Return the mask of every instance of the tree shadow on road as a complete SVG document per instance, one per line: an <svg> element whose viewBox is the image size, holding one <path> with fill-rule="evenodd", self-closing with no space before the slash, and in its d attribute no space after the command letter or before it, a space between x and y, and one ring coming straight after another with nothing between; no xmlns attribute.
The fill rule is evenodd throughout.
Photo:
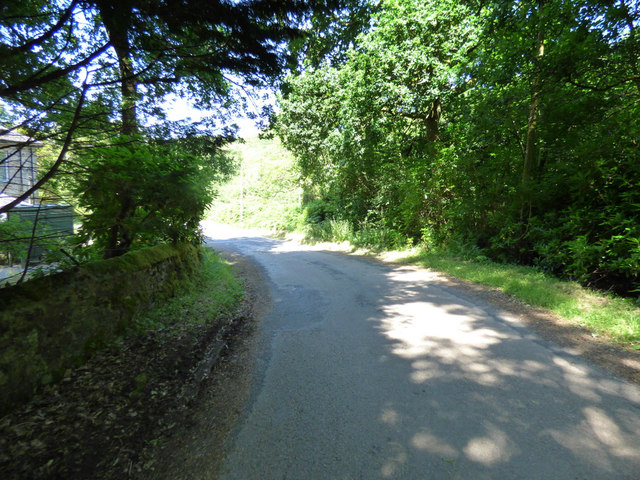
<svg viewBox="0 0 640 480"><path fill-rule="evenodd" d="M369 320L380 334L393 361L402 363L406 376L398 381L415 394L411 402L423 403L423 410L391 399L382 406L378 421L398 436L390 444L380 468L381 478L402 478L406 464L422 465L429 472L426 478L613 478L634 478L640 465L640 391L634 386L612 376L564 349L541 338L504 312L485 304L470 301L463 293L428 282L419 270L395 268L386 275L388 294L377 300L381 314Z"/></svg>

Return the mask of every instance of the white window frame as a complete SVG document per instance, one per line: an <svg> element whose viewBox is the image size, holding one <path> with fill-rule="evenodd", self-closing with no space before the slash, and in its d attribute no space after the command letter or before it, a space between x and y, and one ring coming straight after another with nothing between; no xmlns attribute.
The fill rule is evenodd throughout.
<svg viewBox="0 0 640 480"><path fill-rule="evenodd" d="M6 150L0 150L0 156L4 157L3 162L0 166L0 182L5 182L5 183L9 181L9 163L8 159L10 152Z"/></svg>

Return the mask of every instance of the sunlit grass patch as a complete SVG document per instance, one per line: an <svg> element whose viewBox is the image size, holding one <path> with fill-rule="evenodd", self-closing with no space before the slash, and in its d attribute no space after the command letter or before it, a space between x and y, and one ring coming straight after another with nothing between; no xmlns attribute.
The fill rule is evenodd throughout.
<svg viewBox="0 0 640 480"><path fill-rule="evenodd" d="M138 330L144 330L151 327L161 328L178 322L204 324L214 322L232 313L237 307L243 295L243 288L240 280L235 277L230 264L220 257L211 249L203 248L203 260L200 272L187 282L182 285L174 297L155 306L137 317L136 324Z"/></svg>
<svg viewBox="0 0 640 480"><path fill-rule="evenodd" d="M443 254L423 252L404 257L402 262L418 264L453 276L468 281L496 288L525 302L530 305L547 309L572 322L587 328L595 334L605 336L617 342L636 348L640 348L640 308L630 299L625 299L586 289L574 282L563 281L559 280L531 267L498 264L488 261L476 261L466 260Z"/></svg>

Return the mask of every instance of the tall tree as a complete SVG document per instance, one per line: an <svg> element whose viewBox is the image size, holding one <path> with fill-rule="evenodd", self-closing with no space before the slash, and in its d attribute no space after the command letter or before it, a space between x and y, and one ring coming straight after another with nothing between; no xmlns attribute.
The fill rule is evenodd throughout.
<svg viewBox="0 0 640 480"><path fill-rule="evenodd" d="M382 1L368 31L358 38L345 63L305 72L291 82L292 92L282 100L280 132L285 143L297 154L310 180L324 179L314 187L355 225L365 220L416 237L422 232L430 244L475 250L498 260L528 263L590 284L605 285L627 292L640 285L639 169L640 89L640 3L634 0L556 0L431 2L426 0ZM322 136L318 122L330 135Z"/></svg>
<svg viewBox="0 0 640 480"><path fill-rule="evenodd" d="M525 221L531 216L532 200L531 176L536 161L537 145L537 136L538 124L540 117L540 107L542 91L542 73L540 70L540 65L543 59L545 50L545 32L546 28L544 21L546 0L539 0L533 15L537 17L537 28L535 47L535 55L533 59L533 77L531 81L531 97L527 121L527 128L522 176L523 202L521 214L521 220Z"/></svg>
<svg viewBox="0 0 640 480"><path fill-rule="evenodd" d="M62 144L59 157L42 179L48 180L62 164L68 151L98 144L144 142L155 135L176 136L203 134L197 127L166 122L161 103L171 94L192 100L198 108L217 111L221 122L212 117L203 126L221 133L221 124L229 120L223 116L242 102L242 95L233 95L236 84L261 85L275 78L287 64L287 42L301 35L300 25L313 10L314 3L296 0L227 2L222 0L166 0L155 2L143 0L65 0L58 2L26 0L22 2L4 2L0 8L0 71L0 98L14 114L15 122L3 125L6 130L25 129L35 138L57 140ZM129 186L113 181L114 196L121 200L119 211L112 216L106 256L123 254L132 243L128 219L134 218L136 206ZM6 211L23 198L2 208Z"/></svg>
<svg viewBox="0 0 640 480"><path fill-rule="evenodd" d="M331 178L330 182L321 187L324 196L334 197L344 204L340 210L353 222L388 219L389 223L414 236L420 236L420 217L424 217L425 179L433 165L425 157L440 149L441 123L446 118L449 99L465 87L467 81L459 76L469 51L475 47L477 32L475 18L468 7L458 2L437 2L426 0L382 1L372 19L373 28L359 37L355 48L351 49L344 64L305 72L291 82L292 92L281 100L280 132L285 144L300 156L304 173L314 178Z"/></svg>

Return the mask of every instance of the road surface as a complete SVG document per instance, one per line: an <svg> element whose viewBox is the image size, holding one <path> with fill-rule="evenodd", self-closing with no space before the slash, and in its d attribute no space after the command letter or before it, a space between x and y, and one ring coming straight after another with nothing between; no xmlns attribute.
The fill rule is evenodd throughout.
<svg viewBox="0 0 640 480"><path fill-rule="evenodd" d="M258 264L269 284L272 306L261 318L257 359L248 407L235 430L219 478L232 480L517 479L640 479L640 389L539 338L508 315L485 304L474 303L458 291L442 286L426 271L254 236L219 233L212 246L245 255Z"/></svg>

